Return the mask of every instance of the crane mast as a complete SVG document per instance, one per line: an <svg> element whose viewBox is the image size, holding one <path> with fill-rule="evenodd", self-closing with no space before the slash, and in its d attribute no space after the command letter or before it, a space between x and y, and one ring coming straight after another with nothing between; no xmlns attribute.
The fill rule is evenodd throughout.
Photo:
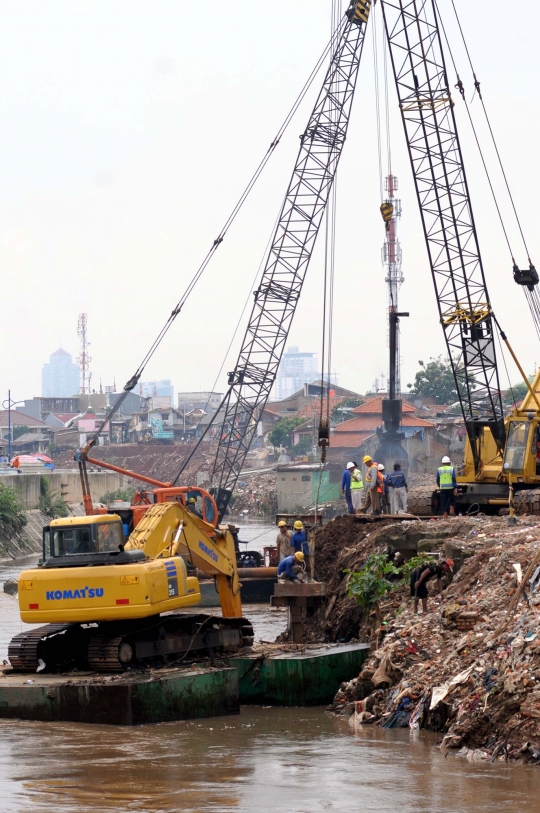
<svg viewBox="0 0 540 813"><path fill-rule="evenodd" d="M229 389L223 404L224 415L212 475L212 490L218 506L220 517L224 515L233 490L254 437L259 419L273 386L339 161L346 136L370 8L372 0L358 0L351 3L336 32L336 45L320 92L305 130L300 137L300 148L258 288L254 293L254 301L249 321L235 368L228 376Z"/></svg>
<svg viewBox="0 0 540 813"><path fill-rule="evenodd" d="M448 80L434 0L381 0L385 27L397 91L441 321L458 394L477 473L481 466L480 448L484 430L490 429L498 449L502 453L505 441L504 415L498 377L492 310L486 283L454 112L454 106Z"/></svg>

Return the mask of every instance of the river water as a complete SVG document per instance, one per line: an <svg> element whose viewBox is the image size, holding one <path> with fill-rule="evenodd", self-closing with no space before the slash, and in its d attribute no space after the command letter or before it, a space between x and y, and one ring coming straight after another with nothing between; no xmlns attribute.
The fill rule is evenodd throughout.
<svg viewBox="0 0 540 813"><path fill-rule="evenodd" d="M537 767L477 764L449 755L446 760L434 745L436 737L428 732L385 731L367 726L354 733L347 721L327 716L322 708L300 709L244 707L240 716L127 728L59 723L51 724L0 720L0 813L108 813L112 811L136 811L140 813L328 813L457 813L537 813L540 809L540 773ZM0 660L6 657L8 640L21 629L16 598L4 594L0 584ZM283 628L284 616L253 607L245 611L255 622L256 636L270 640ZM272 543L276 530L252 523L240 537L253 540L252 547ZM20 562L0 563L0 583L34 563L36 556Z"/></svg>

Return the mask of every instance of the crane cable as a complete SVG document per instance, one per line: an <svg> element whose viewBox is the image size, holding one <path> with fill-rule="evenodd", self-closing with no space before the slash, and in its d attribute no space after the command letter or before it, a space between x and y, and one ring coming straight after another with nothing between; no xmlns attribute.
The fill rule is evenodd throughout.
<svg viewBox="0 0 540 813"><path fill-rule="evenodd" d="M437 1L434 0L435 9L441 26L457 79L456 87L462 97L484 169L502 229L512 261L514 277L518 283L516 272L519 277L520 272L517 265L499 204L484 156L468 104L465 95L465 90L457 68ZM475 91L479 97L511 204L527 256L530 274L536 275L536 270L532 262L522 227L511 191L500 153L481 92L480 83L475 73L470 54L454 1L452 0L452 4L474 80ZM526 284L519 283L523 288L538 336L540 337L540 295L536 286L538 279L536 283Z"/></svg>
<svg viewBox="0 0 540 813"><path fill-rule="evenodd" d="M435 7L455 72L457 80L456 88L459 92L465 105L466 110L483 166L497 212L512 261L515 264L514 254L495 191L479 139L465 95L465 89L459 74L457 67L438 5L437 0L435 0Z"/></svg>
<svg viewBox="0 0 540 813"><path fill-rule="evenodd" d="M341 25L337 26L297 97L260 162L215 240L155 339L134 374L125 384L121 395L116 401L111 411L105 416L82 449L77 452L76 459L80 460L96 442L97 438L107 424L118 411L129 393L133 390L140 378L146 366L156 351L189 297L246 201L255 184L282 138L302 102L330 52L332 54L337 42L340 38L342 29L348 21L344 15Z"/></svg>
<svg viewBox="0 0 540 813"><path fill-rule="evenodd" d="M203 409L204 413L210 404L211 393L215 390L241 323L246 309L249 303L252 299L252 291L260 274L262 266L268 252L279 218L278 214L260 262L252 282L243 307L232 336L213 384L212 390ZM204 438L218 416L228 397L231 388L229 388L202 435L196 440L195 444L190 444L184 458L176 475L172 481L175 486L201 444ZM203 414L194 428L197 429L200 425L204 416Z"/></svg>
<svg viewBox="0 0 540 813"><path fill-rule="evenodd" d="M483 98L481 91L480 82L477 78L464 34L454 0L451 0L453 9L473 76L475 89L479 97L497 157L501 171L519 230L527 256L529 263L531 263L530 254L520 220L518 214L499 150Z"/></svg>
<svg viewBox="0 0 540 813"><path fill-rule="evenodd" d="M317 524L318 508L323 470L326 464L326 454L330 439L330 394L332 347L335 264L335 241L336 219L337 189L337 174L333 183L325 213L325 247L323 285L322 342L321 363L320 412L318 434L318 445L321 450L315 505L315 525ZM331 0L331 42L337 43L336 37L340 27L339 23L341 15L340 0ZM334 57L335 44L330 54L330 59Z"/></svg>

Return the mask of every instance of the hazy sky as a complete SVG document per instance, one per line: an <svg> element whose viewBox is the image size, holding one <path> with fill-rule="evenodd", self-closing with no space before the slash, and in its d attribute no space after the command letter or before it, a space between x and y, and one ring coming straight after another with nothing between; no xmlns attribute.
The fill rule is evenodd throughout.
<svg viewBox="0 0 540 813"><path fill-rule="evenodd" d="M331 0L277 0L262 5L244 0L210 3L165 0L3 0L0 31L0 246L3 353L0 371L0 392L18 399L41 394L41 366L59 345L77 356L77 314L87 311L94 387L128 380L214 239L329 38ZM333 359L341 385L364 392L387 366L385 282L379 255L385 234L380 214L371 27L361 67L349 133L338 176L338 220ZM319 77L251 197L143 378L172 378L176 391L212 388L258 268L290 176L301 134L323 76ZM540 4L531 0L456 0L534 260L540 267L538 134L540 121L539 52ZM393 170L398 177L403 214L399 227L405 278L400 305L411 313L402 330L403 385L412 381L419 361L440 354L444 346L394 91L391 86ZM540 360L538 342L523 294L512 281L511 264L459 98L456 107L484 262L494 308L529 373ZM322 244L320 239L288 342L308 351L321 350ZM456 32L449 0L439 0L469 100L474 96L470 73ZM527 260L510 217L510 231L519 263ZM502 187L482 125L481 132L501 196ZM240 333L223 370L234 367ZM380 341L373 345L373 325L380 325ZM470 108L481 126L478 100ZM225 390L225 372L216 387Z"/></svg>

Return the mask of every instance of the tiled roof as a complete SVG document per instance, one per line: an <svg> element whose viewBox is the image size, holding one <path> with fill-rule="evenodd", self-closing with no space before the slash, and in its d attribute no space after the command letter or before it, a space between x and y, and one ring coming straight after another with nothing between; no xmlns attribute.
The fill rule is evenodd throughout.
<svg viewBox="0 0 540 813"><path fill-rule="evenodd" d="M334 435L344 432L363 432L368 431L372 432L383 423L381 415L359 415L344 422L337 425L334 431ZM434 428L435 424L418 417L405 414L402 417L401 426L408 427L429 427Z"/></svg>
<svg viewBox="0 0 540 813"><path fill-rule="evenodd" d="M374 434L372 430L367 431L347 432L333 433L330 438L330 448L356 448L361 445L366 438Z"/></svg>
<svg viewBox="0 0 540 813"><path fill-rule="evenodd" d="M382 406L383 398L379 395L368 400L363 404L351 410L355 414L371 414L382 415ZM412 413L416 412L415 407L408 402L404 400L402 402L402 413Z"/></svg>

